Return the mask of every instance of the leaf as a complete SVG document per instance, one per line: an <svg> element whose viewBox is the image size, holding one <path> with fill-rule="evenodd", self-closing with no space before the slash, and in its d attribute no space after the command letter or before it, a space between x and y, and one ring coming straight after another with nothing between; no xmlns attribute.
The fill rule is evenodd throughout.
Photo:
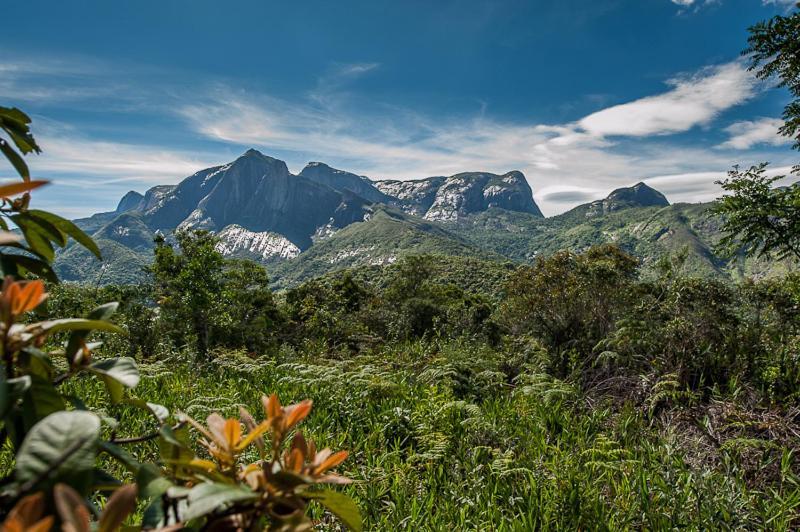
<svg viewBox="0 0 800 532"><path fill-rule="evenodd" d="M56 412L64 410L65 406L62 398L49 379L43 378L37 375L29 375L30 379L30 385L26 390L23 399L23 411L27 427L31 427L38 421Z"/></svg>
<svg viewBox="0 0 800 532"><path fill-rule="evenodd" d="M100 441L100 449L114 458L124 466L130 472L134 474L138 473L142 466L133 455L118 445L105 441Z"/></svg>
<svg viewBox="0 0 800 532"><path fill-rule="evenodd" d="M52 485L58 482L64 482L76 489L80 494L85 494L91 486L94 465L100 433L100 419L95 415L86 411L62 411L51 414L35 425L26 436L18 452L15 471L17 480L23 484L32 484L36 486Z"/></svg>
<svg viewBox="0 0 800 532"><path fill-rule="evenodd" d="M71 237L77 242L94 254L98 259L102 259L100 250L94 240L76 225L70 221L48 212L40 210L28 210L29 214L47 221Z"/></svg>
<svg viewBox="0 0 800 532"><path fill-rule="evenodd" d="M11 232L6 230L0 230L0 246L5 245L19 243L23 238L17 234Z"/></svg>
<svg viewBox="0 0 800 532"><path fill-rule="evenodd" d="M79 350L86 345L85 341L90 332L89 330L80 330L73 333L68 340L64 355L71 366L74 362ZM96 308L86 316L86 319L93 320L107 321L117 311L119 304L116 302L111 302Z"/></svg>
<svg viewBox="0 0 800 532"><path fill-rule="evenodd" d="M130 397L125 400L126 403L146 411L150 413L159 423L164 423L169 416L169 410L162 405L148 402L138 398Z"/></svg>
<svg viewBox="0 0 800 532"><path fill-rule="evenodd" d="M96 330L121 334L126 334L125 330L109 322L100 320L93 320L82 318L65 318L67 319L51 320L35 324L30 328L40 329L44 332L51 333L80 330Z"/></svg>
<svg viewBox="0 0 800 532"><path fill-rule="evenodd" d="M19 227L26 241L29 251L37 255L49 263L54 260L55 252L50 240L36 227L27 219L18 215L10 217Z"/></svg>
<svg viewBox="0 0 800 532"><path fill-rule="evenodd" d="M3 524L3 528L9 532L23 531L28 532L47 532L51 530L54 520L54 516L48 516L44 517L46 506L44 497L45 493L39 492L27 496L23 498L12 508Z"/></svg>
<svg viewBox="0 0 800 532"><path fill-rule="evenodd" d="M135 509L138 489L136 484L129 484L115 490L108 500L99 519L98 528L98 532L114 532L121 526L127 516L131 514Z"/></svg>
<svg viewBox="0 0 800 532"><path fill-rule="evenodd" d="M4 253L0 255L0 267L2 267L3 275L10 275L19 278L25 277L25 272L27 271L54 283L58 283L59 281L57 276L48 262L44 261L37 257L14 254Z"/></svg>
<svg viewBox="0 0 800 532"><path fill-rule="evenodd" d="M203 483L194 487L189 491L188 498L188 508L182 513L181 517L183 521L188 521L208 514L217 510L223 510L229 505L236 503L254 501L258 499L258 494L249 489L234 485L215 483Z"/></svg>
<svg viewBox="0 0 800 532"><path fill-rule="evenodd" d="M302 494L304 498L318 501L330 511L346 526L352 531L359 532L362 530L362 520L358 507L352 499L345 494L331 490L312 491Z"/></svg>
<svg viewBox="0 0 800 532"><path fill-rule="evenodd" d="M52 380L53 370L52 362L48 354L36 348L28 346L18 354L18 363L26 372L48 380Z"/></svg>
<svg viewBox="0 0 800 532"><path fill-rule="evenodd" d="M31 380L30 376L25 376L12 379L7 379L0 374L0 418L4 418L13 407L15 403L31 385Z"/></svg>
<svg viewBox="0 0 800 532"><path fill-rule="evenodd" d="M58 514L61 520L61 528L62 532L90 532L90 515L85 502L79 493L67 484L59 483L54 487L54 499Z"/></svg>
<svg viewBox="0 0 800 532"><path fill-rule="evenodd" d="M29 181L30 175L27 165L20 155L4 140L0 138L0 150L14 167L17 172L25 181Z"/></svg>
<svg viewBox="0 0 800 532"><path fill-rule="evenodd" d="M143 464L136 476L139 496L142 500L147 500L154 498L160 497L174 484L168 479L163 477L159 468L152 464Z"/></svg>
<svg viewBox="0 0 800 532"><path fill-rule="evenodd" d="M0 197L9 198L16 195L33 190L48 184L50 181L42 180L31 180L33 181L19 182L13 181L0 184Z"/></svg>
<svg viewBox="0 0 800 532"><path fill-rule="evenodd" d="M139 383L140 377L138 367L134 359L129 357L119 357L101 360L94 363L89 366L89 371L100 376L106 385L111 396L112 402L117 403L122 400L124 393L124 387L133 388Z"/></svg>
<svg viewBox="0 0 800 532"><path fill-rule="evenodd" d="M50 241L55 243L62 248L67 244L67 235L48 221L31 215L30 211L26 211L10 217L14 223L21 227L24 225L36 231Z"/></svg>

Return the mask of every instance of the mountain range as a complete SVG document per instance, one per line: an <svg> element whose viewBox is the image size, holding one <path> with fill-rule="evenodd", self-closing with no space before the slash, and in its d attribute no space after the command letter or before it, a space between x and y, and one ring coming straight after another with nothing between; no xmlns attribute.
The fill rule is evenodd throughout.
<svg viewBox="0 0 800 532"><path fill-rule="evenodd" d="M612 191L606 198L582 205L560 215L545 219L533 198L533 193L524 175L516 170L500 175L483 172L470 172L405 181L375 180L331 167L322 162L311 162L295 176L284 162L251 149L232 162L199 171L175 185L158 185L142 193L131 191L123 196L115 210L75 221L96 239L105 259L100 267L81 247L71 246L59 254L55 267L64 280L97 283L134 283L143 280L144 268L152 258L153 239L158 232L169 236L179 230L203 229L214 232L219 238L218 250L227 256L252 259L265 263L278 287L288 286L337 269L356 266L391 264L403 255L422 253L473 258L493 262L528 262L538 255L565 249L581 250L598 243L614 242L641 258L646 268L665 255L687 250L686 268L699 275L765 275L789 266L748 259L734 262L718 256L712 251L720 236L719 221L708 213L709 204L670 204L665 196L643 183Z"/></svg>

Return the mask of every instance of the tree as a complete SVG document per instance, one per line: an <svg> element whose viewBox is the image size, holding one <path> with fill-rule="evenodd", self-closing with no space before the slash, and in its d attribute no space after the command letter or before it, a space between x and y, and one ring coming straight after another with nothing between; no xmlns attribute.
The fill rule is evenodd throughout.
<svg viewBox="0 0 800 532"><path fill-rule="evenodd" d="M783 114L784 124L779 130L782 135L794 138L794 149L800 149L800 11L796 11L788 16L778 15L767 21L760 22L749 28L748 46L742 53L750 58L750 70L755 70L758 78L763 80L778 79L778 86L787 88L794 99L785 106Z"/></svg>
<svg viewBox="0 0 800 532"><path fill-rule="evenodd" d="M184 338L188 335L194 336L198 359L203 360L208 356L209 336L212 324L217 316L216 308L220 298L224 260L223 256L216 250L217 238L208 231L177 231L176 237L180 253L176 253L175 249L161 236L157 236L154 262L150 269L155 281L155 292L158 303L163 310L164 320L173 337Z"/></svg>
<svg viewBox="0 0 800 532"><path fill-rule="evenodd" d="M711 211L724 217L723 227L725 234L718 245L719 249L729 255L741 250L748 256L763 256L772 254L779 258L790 256L800 259L800 186L774 187L774 183L785 176L767 176L766 171L766 163L741 171L736 167L728 173L728 179L719 182L725 191L731 193L719 199Z"/></svg>
<svg viewBox="0 0 800 532"><path fill-rule="evenodd" d="M533 266L521 268L511 276L505 288L506 297L499 310L499 320L514 334L530 334L539 339L552 351L551 370L559 377L564 378L571 369L568 351L575 350L585 357L606 336L620 316L632 292L630 288L638 271L638 261L614 245L604 245L591 248L581 255L564 250L546 258L539 258Z"/></svg>
<svg viewBox="0 0 800 532"><path fill-rule="evenodd" d="M728 194L719 200L712 212L722 215L724 237L720 244L720 250L729 254L741 246L746 256L760 256L773 254L780 258L791 256L800 259L800 189L796 186L774 188L774 184L786 176L766 176L767 163L763 163L743 171L736 167L729 173L727 179L718 182ZM748 46L743 52L750 60L750 70L754 70L758 78L764 80L777 80L777 85L788 89L793 99L785 107L783 113L784 124L777 132L793 139L795 149L800 149L800 12L796 11L788 16L778 15L767 21L760 22L749 28Z"/></svg>
<svg viewBox="0 0 800 532"><path fill-rule="evenodd" d="M231 347L245 347L252 352L261 352L268 347L271 334L282 320L269 285L269 277L264 267L250 260L226 260L223 269L222 287L218 303L218 317L223 318L215 322L214 332L221 342Z"/></svg>

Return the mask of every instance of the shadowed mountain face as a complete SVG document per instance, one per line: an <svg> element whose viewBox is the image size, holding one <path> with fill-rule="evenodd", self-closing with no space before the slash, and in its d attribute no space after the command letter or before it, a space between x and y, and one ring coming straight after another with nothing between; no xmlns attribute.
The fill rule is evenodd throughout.
<svg viewBox="0 0 800 532"><path fill-rule="evenodd" d="M348 191L370 202L377 203L389 203L392 199L377 189L375 185L369 178L333 168L324 163L318 162L311 162L300 172L299 176L324 185L337 190Z"/></svg>
<svg viewBox="0 0 800 532"><path fill-rule="evenodd" d="M203 170L189 177L174 187L155 187L146 194L140 209L148 226L155 230L169 231L176 229L203 229L218 232L233 224L255 233L268 232L281 235L302 249L311 245L313 236L320 227L343 227L354 221L362 220L366 212L366 200L346 190L338 190L290 173L284 162L264 155L255 150L250 150L231 163Z"/></svg>
<svg viewBox="0 0 800 532"><path fill-rule="evenodd" d="M130 210L138 210L142 208L144 200L144 196L137 192L133 191L129 191L119 202L115 212L120 213L126 212Z"/></svg>

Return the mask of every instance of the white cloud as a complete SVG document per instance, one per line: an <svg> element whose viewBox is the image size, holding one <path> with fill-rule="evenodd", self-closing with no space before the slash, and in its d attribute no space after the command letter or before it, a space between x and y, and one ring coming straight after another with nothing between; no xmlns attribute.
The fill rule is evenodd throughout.
<svg viewBox="0 0 800 532"><path fill-rule="evenodd" d="M695 2L695 0L671 0L674 4L685 7L692 6Z"/></svg>
<svg viewBox="0 0 800 532"><path fill-rule="evenodd" d="M685 132L696 126L707 125L723 111L745 102L754 96L756 91L756 80L740 61L706 68L691 76L673 79L666 82L673 88L664 93L604 109L588 116L578 122L581 128L592 134L606 136L633 136L637 137Z"/></svg>
<svg viewBox="0 0 800 532"><path fill-rule="evenodd" d="M732 124L723 130L731 137L725 142L719 145L718 148L729 149L745 150L757 145L768 145L777 146L791 144L792 140L778 133L778 129L784 125L783 120L776 118L768 118L764 117L753 120L740 121Z"/></svg>
<svg viewBox="0 0 800 532"><path fill-rule="evenodd" d="M762 0L763 5L775 5L789 7L793 7L797 4L797 0Z"/></svg>

